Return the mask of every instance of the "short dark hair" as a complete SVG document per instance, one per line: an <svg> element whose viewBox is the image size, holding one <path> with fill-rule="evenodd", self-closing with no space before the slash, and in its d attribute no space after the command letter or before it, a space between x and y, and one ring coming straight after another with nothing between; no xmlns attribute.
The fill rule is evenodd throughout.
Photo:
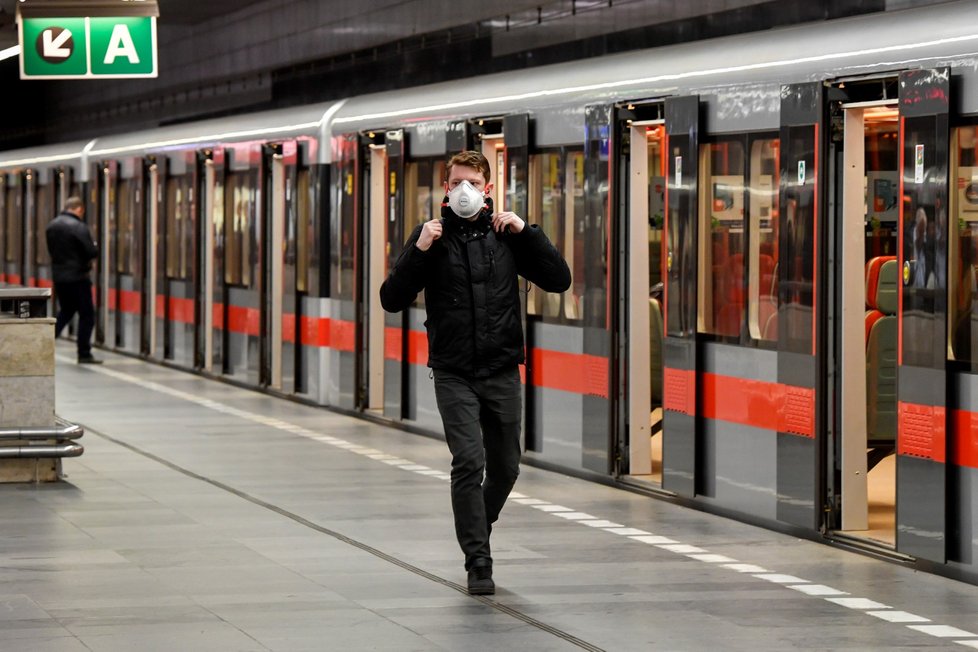
<svg viewBox="0 0 978 652"><path fill-rule="evenodd" d="M80 208L84 208L84 202L81 197L75 196L70 196L66 201L64 205L64 210L67 211L75 210Z"/></svg>
<svg viewBox="0 0 978 652"><path fill-rule="evenodd" d="M453 166L458 165L474 168L480 171L487 184L490 180L491 174L489 162L483 154L474 150L469 150L458 153L451 157L446 166L445 173L447 182Z"/></svg>

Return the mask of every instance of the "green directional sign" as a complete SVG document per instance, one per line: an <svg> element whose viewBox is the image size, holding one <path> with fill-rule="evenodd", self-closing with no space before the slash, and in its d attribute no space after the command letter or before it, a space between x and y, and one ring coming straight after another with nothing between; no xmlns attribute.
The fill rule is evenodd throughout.
<svg viewBox="0 0 978 652"><path fill-rule="evenodd" d="M21 79L157 77L156 21L155 17L141 17L22 18L20 22L21 42Z"/></svg>
<svg viewBox="0 0 978 652"><path fill-rule="evenodd" d="M143 17L131 17L127 18L90 18L91 71L93 75L155 76L155 18Z"/></svg>

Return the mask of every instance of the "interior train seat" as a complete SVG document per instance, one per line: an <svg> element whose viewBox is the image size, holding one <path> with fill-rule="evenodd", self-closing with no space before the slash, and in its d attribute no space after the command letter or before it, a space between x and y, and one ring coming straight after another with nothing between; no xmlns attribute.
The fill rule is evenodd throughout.
<svg viewBox="0 0 978 652"><path fill-rule="evenodd" d="M716 306L716 332L721 335L740 336L743 325L743 319L746 289L745 284L744 256L740 253L729 255L722 267L719 280L719 292L715 292L719 305Z"/></svg>
<svg viewBox="0 0 978 652"><path fill-rule="evenodd" d="M897 415L896 377L897 345L897 328L898 266L896 258L891 255L872 258L866 265L866 296L867 310L865 319L867 401L867 444L870 449L868 469L872 468L893 451L896 437Z"/></svg>
<svg viewBox="0 0 978 652"><path fill-rule="evenodd" d="M662 348L664 332L663 318L660 303L656 298L650 297L649 301L650 335L650 384L651 404L653 412L659 416L652 425L651 434L656 434L661 427L661 422L663 390L663 363Z"/></svg>

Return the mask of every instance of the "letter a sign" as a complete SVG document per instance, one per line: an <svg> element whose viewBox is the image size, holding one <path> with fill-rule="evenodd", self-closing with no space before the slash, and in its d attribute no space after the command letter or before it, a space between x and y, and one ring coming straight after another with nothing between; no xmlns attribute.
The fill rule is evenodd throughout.
<svg viewBox="0 0 978 652"><path fill-rule="evenodd" d="M22 51L21 58L21 78L121 78L157 76L156 17L140 16L131 17L39 18L23 18L20 22Z"/></svg>

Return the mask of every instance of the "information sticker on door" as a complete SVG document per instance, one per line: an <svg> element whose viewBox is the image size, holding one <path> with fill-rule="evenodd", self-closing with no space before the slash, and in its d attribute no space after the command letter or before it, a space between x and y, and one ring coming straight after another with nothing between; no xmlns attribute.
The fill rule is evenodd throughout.
<svg viewBox="0 0 978 652"><path fill-rule="evenodd" d="M924 179L924 144L919 144L915 146L915 168L914 183L923 183Z"/></svg>
<svg viewBox="0 0 978 652"><path fill-rule="evenodd" d="M677 187L682 187L682 156L675 156L675 182Z"/></svg>
<svg viewBox="0 0 978 652"><path fill-rule="evenodd" d="M805 160L798 160L797 177L797 185L802 186L805 184L806 176L806 164Z"/></svg>

